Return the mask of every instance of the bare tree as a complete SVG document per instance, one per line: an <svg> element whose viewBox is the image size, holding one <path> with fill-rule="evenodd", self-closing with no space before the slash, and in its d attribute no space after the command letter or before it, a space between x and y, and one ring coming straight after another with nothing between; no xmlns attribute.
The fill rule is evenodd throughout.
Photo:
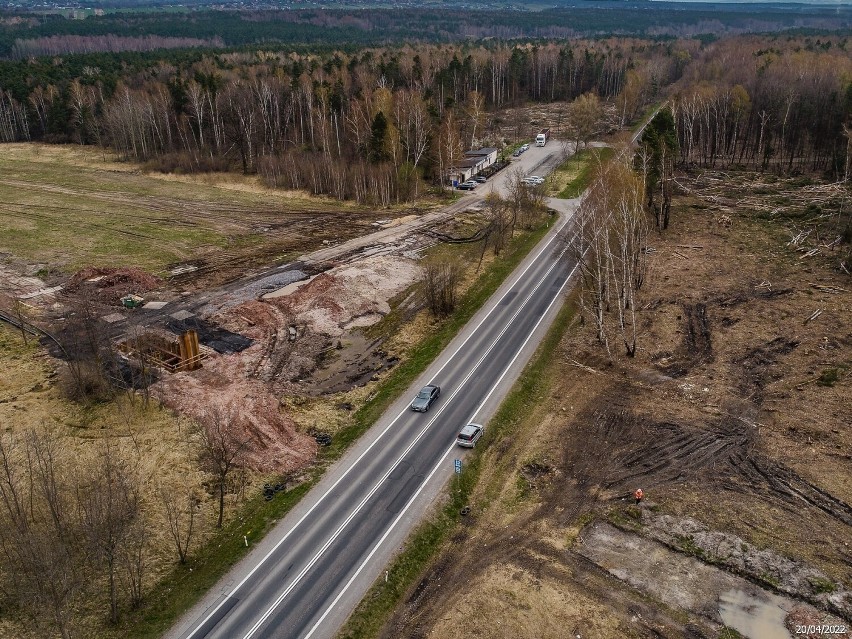
<svg viewBox="0 0 852 639"><path fill-rule="evenodd" d="M509 172L508 187L508 204L510 208L510 235L514 233L515 228L517 224L524 228L531 228L540 213L545 210L545 195L544 186L531 184L524 181L524 175L519 166Z"/></svg>
<svg viewBox="0 0 852 639"><path fill-rule="evenodd" d="M228 476L234 468L242 463L250 439L239 427L232 407L211 409L203 421L201 431L201 446L200 461L203 468L215 476L219 501L217 527L222 528L224 513L224 500Z"/></svg>
<svg viewBox="0 0 852 639"><path fill-rule="evenodd" d="M15 317L19 325L22 338L26 346L29 342L26 324L27 324L27 305L19 298L15 297L13 303Z"/></svg>
<svg viewBox="0 0 852 639"><path fill-rule="evenodd" d="M149 528L147 518L139 516L134 519L127 531L124 543L121 548L120 559L124 571L123 575L131 606L135 609L142 603L144 592L143 588L147 565L147 554L149 542Z"/></svg>
<svg viewBox="0 0 852 639"><path fill-rule="evenodd" d="M83 557L80 551L79 536L74 524L71 490L62 475L62 464L58 456L60 449L58 437L53 433L37 434L33 432L22 440L10 435L0 436L0 552L3 558L0 567L5 590L16 599L24 612L29 615L41 635L56 632L64 639L71 639L74 627L73 610L84 592L85 581L82 572Z"/></svg>
<svg viewBox="0 0 852 639"><path fill-rule="evenodd" d="M78 504L82 529L87 541L91 559L97 565L103 566L107 573L110 607L110 621L116 624L118 620L118 569L120 560L126 555L133 535L139 532L140 498L129 460L122 458L115 444L105 439L98 453L96 470L78 487ZM141 575L141 565L133 567ZM141 560L142 547L136 547Z"/></svg>
<svg viewBox="0 0 852 639"><path fill-rule="evenodd" d="M423 288L427 304L434 315L439 316L446 316L454 310L456 304L458 285L461 278L462 268L458 262L448 257L433 258L426 261L422 268Z"/></svg>
<svg viewBox="0 0 852 639"><path fill-rule="evenodd" d="M114 390L108 376L107 366L114 363L112 348L108 336L100 327L98 313L93 300L83 294L73 305L63 331L58 337L61 347L67 356L67 375L64 381L66 392L70 398L84 403L111 398Z"/></svg>
<svg viewBox="0 0 852 639"><path fill-rule="evenodd" d="M438 160L438 165L441 187L445 186L447 173L459 162L463 155L462 142L455 116L454 111L450 109L446 111L446 116L441 125L438 136L436 153Z"/></svg>
<svg viewBox="0 0 852 639"><path fill-rule="evenodd" d="M485 199L485 211L487 218L487 223L483 239L483 246L480 258L480 266L487 247L491 247L495 256L500 253L511 236L515 223L517 211L510 203L502 198L496 193L492 192Z"/></svg>
<svg viewBox="0 0 852 639"><path fill-rule="evenodd" d="M599 168L577 213L577 223L569 236L564 239L580 264L582 276L581 306L593 319L599 341L611 356L610 337L613 331L621 338L627 355L631 357L635 356L638 341L635 313L635 295L644 282L646 270L645 247L647 232L647 220L643 203L644 196L643 179L625 163L626 154L620 154L617 159Z"/></svg>
<svg viewBox="0 0 852 639"><path fill-rule="evenodd" d="M467 106L466 110L469 120L471 131L471 139L470 148L473 148L476 142L476 136L479 129L483 124L486 115L485 102L485 97L477 91L471 91L467 100Z"/></svg>
<svg viewBox="0 0 852 639"><path fill-rule="evenodd" d="M169 531L176 548L180 563L186 563L189 548L193 538L195 515L201 501L193 488L186 493L174 493L160 487L160 499L164 508L169 527Z"/></svg>

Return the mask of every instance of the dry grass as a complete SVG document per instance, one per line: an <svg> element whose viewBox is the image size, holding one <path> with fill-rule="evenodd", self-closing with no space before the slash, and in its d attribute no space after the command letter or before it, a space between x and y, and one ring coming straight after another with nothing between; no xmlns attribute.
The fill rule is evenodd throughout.
<svg viewBox="0 0 852 639"><path fill-rule="evenodd" d="M230 174L182 176L142 172L137 164L118 162L115 157L90 147L14 144L6 145L0 159L0 220L5 232L0 237L0 250L23 262L47 264L51 271L72 272L84 266L129 265L158 273L174 263L225 251L231 256L301 251L322 243L321 231L315 239L305 226L322 226L336 216L366 216L364 227L376 216L372 211L324 198L312 198L303 193L279 192L262 186L256 178ZM363 226L351 222L339 227L360 233Z"/></svg>
<svg viewBox="0 0 852 639"><path fill-rule="evenodd" d="M5 325L0 325L0 366L5 373L0 379L0 434L20 437L30 430L50 429L61 435L63 462L75 466L85 466L98 450L100 441L108 438L123 457L136 463L145 514L150 522L151 544L145 583L150 584L171 571L178 557L168 536L159 495L160 488L178 495L194 487L203 501L197 524L195 547L214 529L216 509L215 499L201 486L209 478L198 469L196 438L190 424L155 406L145 407L139 399L132 403L124 396L114 401L85 408L64 398L54 371L56 364L34 343L25 346L19 334ZM90 638L101 636L100 618L104 620L109 606L105 589L89 602L94 616L82 621ZM0 638L35 639L35 635L12 620L5 620L0 627ZM228 513L232 512L236 504L233 497L228 498Z"/></svg>
<svg viewBox="0 0 852 639"><path fill-rule="evenodd" d="M583 593L566 587L567 574L549 570L543 573L530 566L508 563L501 565L491 565L476 579L463 586L454 596L453 606L441 617L426 636L432 638L477 636L482 637L514 639L563 639L576 636L587 638L602 637L629 637L621 621L602 603ZM488 546L481 546L476 552L488 553ZM540 559L553 565L549 558Z"/></svg>
<svg viewBox="0 0 852 639"><path fill-rule="evenodd" d="M623 512L633 489L642 485L653 511L697 519L714 530L736 534L752 546L813 565L838 583L852 584L848 563L849 526L842 519L806 502L821 489L847 505L852 501L852 479L848 472L850 440L848 413L852 287L847 277L838 274L831 254L802 259L789 242L789 222L718 202L716 190L705 200L698 186L676 200L671 229L650 239L652 271L639 302L640 349L635 360L617 355L611 362L597 344L590 323L567 332L545 374L551 382L530 390L517 430L492 440L482 452L482 475L472 500L473 511L384 630L383 638L415 626L422 637L581 637L683 636L686 623L707 624L707 619L662 604L592 569L572 551L573 544L582 544L581 526L594 518ZM704 303L709 321L710 357L703 358L688 349L687 308ZM715 460L701 462L688 456L689 443L718 430L733 441L745 441L741 450L723 449ZM778 183L773 197L797 202L796 184ZM734 202L742 196L733 177L724 196ZM790 501L784 491L787 484L797 487L807 498ZM803 321L817 307L825 310L806 326ZM753 461L766 477L754 472L740 458ZM600 415L608 415L607 428L596 428ZM777 349L778 337L796 346ZM670 431L671 446L658 439ZM812 287L813 282L847 292Z"/></svg>

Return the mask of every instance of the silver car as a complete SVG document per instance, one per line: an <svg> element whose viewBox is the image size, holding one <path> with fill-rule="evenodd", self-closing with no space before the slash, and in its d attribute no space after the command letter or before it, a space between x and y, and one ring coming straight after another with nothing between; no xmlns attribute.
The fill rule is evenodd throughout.
<svg viewBox="0 0 852 639"><path fill-rule="evenodd" d="M476 423L470 423L463 427L457 436L456 443L460 446L468 448L474 448L477 442L484 432L484 426Z"/></svg>

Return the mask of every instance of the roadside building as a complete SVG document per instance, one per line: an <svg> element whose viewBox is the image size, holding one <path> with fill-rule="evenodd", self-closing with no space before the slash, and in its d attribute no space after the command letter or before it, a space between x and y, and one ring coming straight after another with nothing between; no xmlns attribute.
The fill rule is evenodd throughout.
<svg viewBox="0 0 852 639"><path fill-rule="evenodd" d="M498 149L489 147L480 149L472 150L466 152L465 157L455 164L448 172L448 178L454 185L464 182L468 180L496 162L498 154Z"/></svg>
<svg viewBox="0 0 852 639"><path fill-rule="evenodd" d="M498 148L486 147L474 150L470 150L465 153L465 156L469 158L480 158L484 163L480 169L488 167L492 165L497 161L498 155Z"/></svg>
<svg viewBox="0 0 852 639"><path fill-rule="evenodd" d="M482 158L468 158L466 157L449 170L449 179L454 185L468 180L485 167Z"/></svg>

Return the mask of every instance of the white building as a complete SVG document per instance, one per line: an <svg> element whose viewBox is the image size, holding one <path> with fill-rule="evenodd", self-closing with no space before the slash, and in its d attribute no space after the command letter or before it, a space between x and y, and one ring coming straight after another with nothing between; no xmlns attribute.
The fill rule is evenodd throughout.
<svg viewBox="0 0 852 639"><path fill-rule="evenodd" d="M467 151L464 158L458 162L449 170L448 175L449 180L456 183L460 183L468 180L496 162L498 153L498 149L494 148L484 148L480 149Z"/></svg>
<svg viewBox="0 0 852 639"><path fill-rule="evenodd" d="M466 151L465 156L469 158L480 158L484 160L485 164L480 168L484 168L492 165L497 161L498 153L498 149L491 147L479 148L481 149Z"/></svg>

